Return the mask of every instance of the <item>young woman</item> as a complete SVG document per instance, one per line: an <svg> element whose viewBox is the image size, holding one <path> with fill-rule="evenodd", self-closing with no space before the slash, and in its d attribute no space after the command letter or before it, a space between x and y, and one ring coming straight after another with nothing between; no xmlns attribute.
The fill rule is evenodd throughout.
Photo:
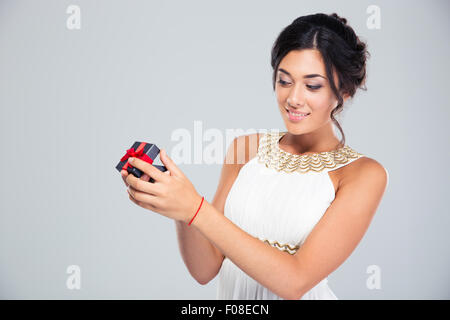
<svg viewBox="0 0 450 320"><path fill-rule="evenodd" d="M388 182L388 173L380 163L359 153L345 144L345 136L334 116L342 111L345 101L364 85L366 74L366 45L360 41L345 19L335 14L315 14L297 18L279 34L272 49L273 84L280 112L287 130L282 132L269 132L238 137L228 149L226 159L234 158L234 154L244 153L247 160L244 164L224 162L217 192L211 204L197 193L193 185L162 149L160 158L168 170L164 173L140 159L133 159L132 165L144 171L147 175L140 179L122 172L131 200L139 206L175 219L181 255L190 273L200 284L206 284L218 274L217 299L338 299L327 283L327 276L348 258L364 235L381 200ZM344 140L338 140L333 131L333 123L340 131ZM148 183L149 175L155 179L155 183ZM253 140L258 143L242 143Z"/></svg>

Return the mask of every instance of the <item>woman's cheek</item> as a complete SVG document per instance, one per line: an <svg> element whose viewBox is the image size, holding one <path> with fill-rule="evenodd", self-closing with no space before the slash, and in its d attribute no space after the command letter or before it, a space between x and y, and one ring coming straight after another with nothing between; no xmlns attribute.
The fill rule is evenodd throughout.
<svg viewBox="0 0 450 320"><path fill-rule="evenodd" d="M313 96L310 96L309 99L309 103L313 110L322 111L324 111L329 108L331 102L329 98L329 97L321 95L317 95Z"/></svg>

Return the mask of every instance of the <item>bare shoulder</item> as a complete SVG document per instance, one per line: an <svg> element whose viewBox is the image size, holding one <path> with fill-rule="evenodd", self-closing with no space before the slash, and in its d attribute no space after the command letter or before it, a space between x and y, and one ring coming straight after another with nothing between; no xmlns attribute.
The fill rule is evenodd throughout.
<svg viewBox="0 0 450 320"><path fill-rule="evenodd" d="M340 216L344 221L349 217L355 218L358 217L365 217L364 224L367 228L370 219L375 213L384 195L388 181L388 174L386 169L378 161L364 156L347 165L348 169L342 177L336 196L327 212L334 216Z"/></svg>
<svg viewBox="0 0 450 320"><path fill-rule="evenodd" d="M387 185L388 181L388 173L384 166L380 163L374 159L364 156L359 159L354 161L350 165L343 167L346 168L342 173L340 177L340 188L350 185L356 188L359 186L373 189L376 188L382 190L383 192Z"/></svg>
<svg viewBox="0 0 450 320"><path fill-rule="evenodd" d="M239 168L240 168L257 155L261 133L255 133L249 134L239 136L234 139L231 147L231 144L228 151L227 158L228 163L237 164Z"/></svg>

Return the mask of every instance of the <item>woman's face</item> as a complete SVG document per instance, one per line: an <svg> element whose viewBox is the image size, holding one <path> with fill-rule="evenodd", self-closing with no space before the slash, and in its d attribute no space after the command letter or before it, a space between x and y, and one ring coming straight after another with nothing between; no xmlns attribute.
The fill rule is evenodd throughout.
<svg viewBox="0 0 450 320"><path fill-rule="evenodd" d="M302 50L292 50L282 59L277 70L275 90L279 107L281 113L287 129L291 134L298 135L313 132L327 124L332 126L330 115L332 110L336 107L338 102L330 86L326 77L325 65L319 50L307 49ZM310 114L303 118L288 113L287 108L297 113ZM335 83L338 89L338 82L337 74L334 72ZM344 96L344 100L348 97Z"/></svg>

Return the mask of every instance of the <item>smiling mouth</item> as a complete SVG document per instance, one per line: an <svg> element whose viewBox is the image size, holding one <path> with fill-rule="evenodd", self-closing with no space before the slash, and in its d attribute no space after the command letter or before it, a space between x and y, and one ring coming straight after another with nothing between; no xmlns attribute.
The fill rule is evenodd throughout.
<svg viewBox="0 0 450 320"><path fill-rule="evenodd" d="M288 114L292 115L294 117L301 117L303 118L311 114L309 113L295 113L291 112L288 108L284 107L284 108Z"/></svg>

